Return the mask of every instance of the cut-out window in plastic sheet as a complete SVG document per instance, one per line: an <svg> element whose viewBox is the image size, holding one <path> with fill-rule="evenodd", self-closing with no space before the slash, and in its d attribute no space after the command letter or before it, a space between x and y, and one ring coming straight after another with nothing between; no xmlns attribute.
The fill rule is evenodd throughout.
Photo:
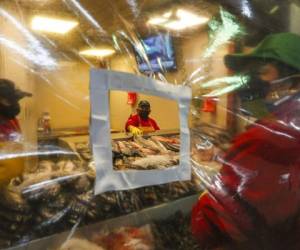
<svg viewBox="0 0 300 250"><path fill-rule="evenodd" d="M183 86L177 86L149 79L123 73L119 73L106 71L93 70L91 73L91 117L91 139L93 146L93 154L95 158L97 177L95 191L97 193L108 191L130 189L145 186L161 184L181 180L188 180L191 176L191 172L189 156L190 147L188 123L188 113L191 96L191 92L190 88ZM114 171L113 164L113 157L112 153L117 153L115 149L113 152L111 145L110 124L109 122L110 118L109 96L110 90L138 91L144 94L149 94L175 100L179 106L180 125L178 131L178 140L180 140L180 151L179 155L168 149L157 140L151 136L146 139L139 135L132 137L128 134L127 143L131 141L135 142L139 145L155 151L139 158L132 163L132 168L124 171ZM144 167L144 170L133 170L134 165ZM129 150L133 150L128 143L123 146ZM146 170L148 165L156 168L150 170ZM120 147L121 154L126 154ZM140 114L140 119L143 119Z"/></svg>

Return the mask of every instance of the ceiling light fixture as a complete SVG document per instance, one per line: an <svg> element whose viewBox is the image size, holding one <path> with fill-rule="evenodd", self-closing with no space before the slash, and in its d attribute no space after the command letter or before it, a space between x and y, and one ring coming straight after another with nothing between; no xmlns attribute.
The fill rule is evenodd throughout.
<svg viewBox="0 0 300 250"><path fill-rule="evenodd" d="M104 48L102 49L88 49L80 51L79 54L84 56L95 57L105 57L113 55L115 52L115 50L108 48Z"/></svg>
<svg viewBox="0 0 300 250"><path fill-rule="evenodd" d="M74 21L60 19L47 17L41 16L35 16L32 20L31 25L32 29L38 31L53 33L64 34L68 32L78 25L78 22Z"/></svg>
<svg viewBox="0 0 300 250"><path fill-rule="evenodd" d="M149 18L148 24L155 25L161 25L168 21L168 19L163 17L154 17L150 19Z"/></svg>
<svg viewBox="0 0 300 250"><path fill-rule="evenodd" d="M168 29L177 30L181 30L194 27L205 23L209 21L209 18L207 17L197 15L189 11L182 9L178 9L171 12L170 11L165 13L161 16L157 16L149 19L148 24L161 26Z"/></svg>

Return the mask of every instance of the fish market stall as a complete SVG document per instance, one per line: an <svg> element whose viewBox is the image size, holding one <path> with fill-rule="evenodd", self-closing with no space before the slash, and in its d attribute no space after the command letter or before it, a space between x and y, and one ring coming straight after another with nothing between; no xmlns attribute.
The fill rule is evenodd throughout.
<svg viewBox="0 0 300 250"><path fill-rule="evenodd" d="M95 170L92 162L88 164L85 162L76 160L54 161L45 160L39 162L38 167L31 172L24 173L23 178L15 178L6 188L2 190L2 198L0 201L0 215L5 226L0 230L1 248L10 247L14 246L43 237L70 230L75 226L91 225L98 221L102 221L128 214L157 205L168 203L169 201L178 200L193 195L198 194L202 189L198 179L193 177L191 181L177 182L154 186L150 186L131 190L123 191L108 192L95 196L93 193L93 186L95 178Z"/></svg>
<svg viewBox="0 0 300 250"><path fill-rule="evenodd" d="M203 189L197 177L193 175L191 181L181 181L123 191L106 192L95 196L93 190L95 179L95 168L88 142L88 136L82 135L80 136L59 138L58 148L64 149L68 152L73 152L76 157L58 158L47 157L46 159L41 158L36 166L25 170L21 178L15 178L1 192L3 198L0 201L0 215L5 226L0 229L0 244L1 248L18 246L31 241L35 244L41 238L53 235L60 235L64 232L68 232L75 227L96 228L95 223L100 222L109 225L106 220L114 218L115 223L111 230L115 230L119 227L124 229L128 227L139 227L151 222L143 219L147 213L134 213L146 209L154 210L149 215L153 216L157 213L169 217L178 210L181 205L189 209L191 200L195 200L198 195ZM169 130L149 134L136 140L128 134L112 134L112 145L118 145L118 149L114 151L117 160L132 157L140 157L139 161L156 156L164 156L171 153L173 158L179 151L179 132L175 130ZM168 162L164 159L159 162L155 159L154 164L146 162L135 167L149 168L156 167L163 168L168 167ZM105 241L108 234L101 233L101 238L98 234L98 240ZM138 224L127 223L135 217ZM170 210L172 200L177 205ZM131 143L138 145L134 149L130 147ZM123 220L120 216L129 215ZM133 150L126 153L126 149ZM156 233L152 231L151 235ZM126 147L122 147L125 143Z"/></svg>
<svg viewBox="0 0 300 250"><path fill-rule="evenodd" d="M300 0L256 0L252 1L212 0L116 0L112 1L82 0L0 0L0 249L29 250L162 250L239 249L229 244L236 242L247 245L249 239L261 246L241 249L276 249L278 243L286 244L282 249L300 249L297 234L300 230L299 215L300 199L297 192L300 182L298 177L300 134L299 104L300 78Z"/></svg>

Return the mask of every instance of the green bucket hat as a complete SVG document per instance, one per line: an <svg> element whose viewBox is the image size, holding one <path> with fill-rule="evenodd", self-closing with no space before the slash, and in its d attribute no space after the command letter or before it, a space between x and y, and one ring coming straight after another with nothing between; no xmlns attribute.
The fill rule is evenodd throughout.
<svg viewBox="0 0 300 250"><path fill-rule="evenodd" d="M276 34L269 35L261 42L249 53L231 54L227 55L224 59L225 65L231 69L236 70L242 69L250 60L257 59L265 60L269 59L273 59L290 66L300 71L300 36L292 33L280 33Z"/></svg>

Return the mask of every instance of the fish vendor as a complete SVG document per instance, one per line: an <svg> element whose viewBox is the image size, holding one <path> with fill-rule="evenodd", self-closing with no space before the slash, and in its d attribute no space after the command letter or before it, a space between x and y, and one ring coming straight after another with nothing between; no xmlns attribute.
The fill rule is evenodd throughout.
<svg viewBox="0 0 300 250"><path fill-rule="evenodd" d="M217 247L228 249L282 249L296 250L300 249L300 138L300 36L292 33L269 34L251 53L241 54L232 54L225 56L225 65L240 75L247 75L245 86L237 91L240 101L241 111L245 110L254 118L258 118L245 131L236 136L230 149L218 160L223 164L222 168L207 187L207 191L202 194L193 209L192 216L192 230L201 245L202 249L213 249Z"/></svg>
<svg viewBox="0 0 300 250"><path fill-rule="evenodd" d="M12 81L5 79L0 79L0 155L2 155L0 162L0 188L8 184L11 179L22 174L25 164L25 157L20 154L23 150L22 137L20 126L18 121L16 117L20 112L21 108L20 107L19 101L23 98L27 96L31 96L31 94L18 89ZM9 156L13 154L13 157Z"/></svg>
<svg viewBox="0 0 300 250"><path fill-rule="evenodd" d="M154 132L160 129L155 120L149 117L149 115L151 111L150 103L149 102L145 100L141 100L138 105L137 110L137 114L133 115L130 116L126 123L125 128L127 132L131 132L134 135L142 135L143 133L147 133Z"/></svg>
<svg viewBox="0 0 300 250"><path fill-rule="evenodd" d="M22 90L18 89L12 81L5 79L0 79L0 141L17 141L20 139L21 131L19 123L16 117L20 112L20 106L19 102L22 98L26 97L31 96L31 94Z"/></svg>

